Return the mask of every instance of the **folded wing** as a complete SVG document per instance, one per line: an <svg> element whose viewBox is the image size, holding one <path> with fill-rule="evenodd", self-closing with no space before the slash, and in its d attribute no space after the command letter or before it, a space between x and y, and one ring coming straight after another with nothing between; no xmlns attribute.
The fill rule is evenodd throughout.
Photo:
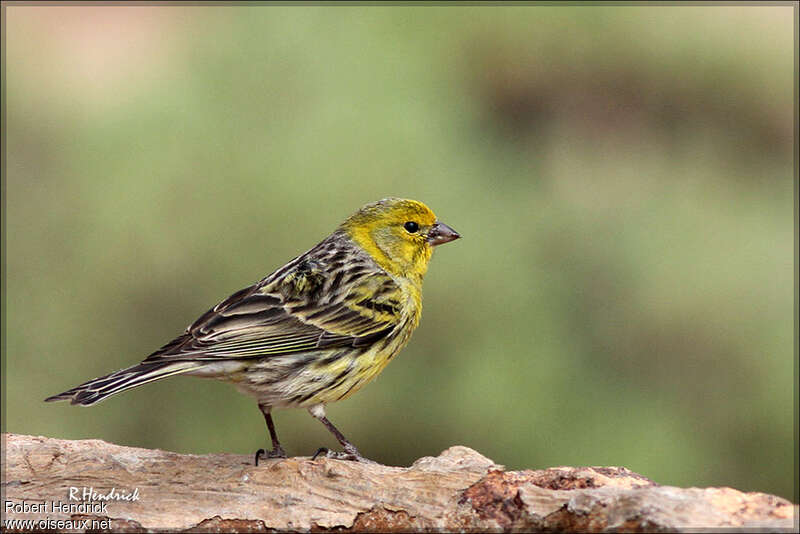
<svg viewBox="0 0 800 534"><path fill-rule="evenodd" d="M149 356L144 362L165 361L204 361L259 358L338 347L358 347L367 346L390 334L401 321L400 289L390 277L381 271L362 273L346 284L342 284L343 275L337 273L328 273L312 263L304 262L285 272L276 280L266 280L237 292L210 310L187 328L185 333ZM332 282L338 283L337 291L330 292Z"/></svg>

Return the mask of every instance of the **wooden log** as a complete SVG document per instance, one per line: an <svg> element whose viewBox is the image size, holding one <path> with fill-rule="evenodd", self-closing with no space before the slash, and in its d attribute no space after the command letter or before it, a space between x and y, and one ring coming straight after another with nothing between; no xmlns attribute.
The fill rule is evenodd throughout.
<svg viewBox="0 0 800 534"><path fill-rule="evenodd" d="M320 458L315 460L305 457L265 460L255 467L252 456L226 454L190 455L120 446L97 440L72 441L4 433L3 482L4 530L11 533L35 530L138 532L146 531L239 532L297 531L378 532L439 531L496 532L529 531L680 531L727 528L763 529L768 531L797 530L798 507L785 499L761 493L745 493L729 488L682 488L663 486L621 467L559 467L542 470L509 471L469 448L454 445L436 457L423 457L407 468Z"/></svg>

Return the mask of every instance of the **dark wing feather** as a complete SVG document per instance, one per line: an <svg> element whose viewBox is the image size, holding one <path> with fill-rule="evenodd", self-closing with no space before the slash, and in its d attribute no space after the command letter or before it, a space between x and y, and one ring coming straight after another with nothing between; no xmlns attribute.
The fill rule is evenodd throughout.
<svg viewBox="0 0 800 534"><path fill-rule="evenodd" d="M392 304L400 298L401 291L394 281L364 254L354 250L350 254L350 262L337 269L327 269L324 242L259 283L235 293L207 312L187 328L186 332L148 357L145 361L214 360L258 358L330 348L367 346L390 334L402 319L399 304ZM348 272L355 272L359 275L348 279ZM354 264L360 269L349 269Z"/></svg>

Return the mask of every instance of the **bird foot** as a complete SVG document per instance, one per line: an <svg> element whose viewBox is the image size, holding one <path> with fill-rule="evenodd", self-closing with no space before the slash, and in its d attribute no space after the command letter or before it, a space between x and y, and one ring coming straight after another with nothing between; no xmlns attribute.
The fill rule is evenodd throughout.
<svg viewBox="0 0 800 534"><path fill-rule="evenodd" d="M343 460L371 464L375 464L377 463L360 455L358 451L354 449L350 451L342 451L344 452L332 451L325 447L320 447L312 457L312 460L316 460L318 456L323 455L327 458Z"/></svg>
<svg viewBox="0 0 800 534"><path fill-rule="evenodd" d="M260 459L264 459L287 458L285 451L279 446L267 452L263 449L259 449L255 454L255 465L258 466Z"/></svg>

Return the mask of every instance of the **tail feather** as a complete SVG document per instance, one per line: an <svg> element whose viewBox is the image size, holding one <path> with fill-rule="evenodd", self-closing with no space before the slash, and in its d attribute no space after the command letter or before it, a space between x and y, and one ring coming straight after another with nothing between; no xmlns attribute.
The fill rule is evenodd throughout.
<svg viewBox="0 0 800 534"><path fill-rule="evenodd" d="M57 395L46 398L44 402L51 402L65 400L70 400L72 404L87 406L92 405L103 400L108 397L126 390L157 380L171 376L184 373L200 366L199 362L183 361L177 362L144 362L89 381Z"/></svg>

